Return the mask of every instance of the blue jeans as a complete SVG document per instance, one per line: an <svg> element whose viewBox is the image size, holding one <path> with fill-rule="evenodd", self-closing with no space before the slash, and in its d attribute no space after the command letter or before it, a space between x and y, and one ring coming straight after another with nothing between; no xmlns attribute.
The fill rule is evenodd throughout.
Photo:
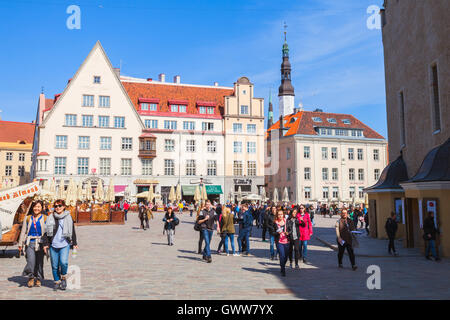
<svg viewBox="0 0 450 320"><path fill-rule="evenodd" d="M205 229L203 230L202 230L204 238L205 243L205 247L203 251L203 256L207 257L211 257L210 243L212 238L213 232L214 231L210 230Z"/></svg>
<svg viewBox="0 0 450 320"><path fill-rule="evenodd" d="M234 235L235 234L226 234L224 240L225 253L229 253L228 248L228 238L230 241L232 249L232 253L235 254L235 253Z"/></svg>
<svg viewBox="0 0 450 320"><path fill-rule="evenodd" d="M68 265L68 260L70 248L69 244L65 247L61 248L56 248L50 247L50 252L51 262L53 277L55 281L59 281L62 274L63 276L67 275Z"/></svg>
<svg viewBox="0 0 450 320"><path fill-rule="evenodd" d="M281 271L283 271L285 270L285 266L288 258L289 250L289 244L284 244L278 243L276 244L279 255L279 259L280 263Z"/></svg>
<svg viewBox="0 0 450 320"><path fill-rule="evenodd" d="M241 229L240 228L239 233L238 242L239 252L242 252L242 240L245 239L247 248L246 247L246 252L249 253L250 248L249 239L251 228L252 227L249 227Z"/></svg>
<svg viewBox="0 0 450 320"><path fill-rule="evenodd" d="M270 235L270 253L271 257L274 257L275 255L275 237L272 235Z"/></svg>
<svg viewBox="0 0 450 320"><path fill-rule="evenodd" d="M304 260L305 258L306 260L307 254L307 245L308 241L304 240L306 241L300 241L300 253Z"/></svg>
<svg viewBox="0 0 450 320"><path fill-rule="evenodd" d="M431 249L431 253L436 260L437 256L435 242L435 240L427 240L428 243L426 248L426 252L425 256L429 256Z"/></svg>

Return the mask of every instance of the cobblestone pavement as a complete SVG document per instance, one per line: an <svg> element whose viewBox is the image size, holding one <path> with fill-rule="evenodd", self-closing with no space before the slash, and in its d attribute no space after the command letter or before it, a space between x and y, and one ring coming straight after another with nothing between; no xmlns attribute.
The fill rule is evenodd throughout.
<svg viewBox="0 0 450 320"><path fill-rule="evenodd" d="M176 231L174 246L167 246L167 237L162 234L162 213L155 213L155 219L150 222L150 230L140 230L137 213L130 213L126 225L81 226L76 229L80 247L76 259L70 257L69 264L78 266L81 271L81 288L55 293L52 288L50 261L45 261L44 267L46 279L41 288L27 288L25 278L20 275L26 263L24 257L14 258L14 250L7 251L7 256L0 256L0 299L237 299L439 299L450 299L450 262L448 258L440 262L428 261L420 256L403 256L396 258L387 257L379 258L357 257L358 271L351 271L348 257L344 257L344 269L337 269L336 252L315 238L310 241L308 255L309 265L301 264L301 270L288 269L286 278L280 277L278 262L268 260L268 244L261 241L260 230L254 227L251 242L251 254L248 258L212 254L212 264L205 263L197 253L198 233L193 230L193 219L186 213L181 216L181 221ZM365 271L369 265L378 265L381 269L381 290L368 290L366 284L369 275ZM331 219L317 217L315 233L332 239L334 232ZM379 246L379 240L368 239L364 246ZM216 249L220 238L215 233L211 247ZM281 289L276 295L265 289Z"/></svg>

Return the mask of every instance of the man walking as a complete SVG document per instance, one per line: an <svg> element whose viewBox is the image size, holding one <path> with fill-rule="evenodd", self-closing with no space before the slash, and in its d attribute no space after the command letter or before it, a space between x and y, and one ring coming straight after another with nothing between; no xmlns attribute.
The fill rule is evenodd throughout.
<svg viewBox="0 0 450 320"><path fill-rule="evenodd" d="M206 200L205 207L201 212L201 215L205 218L198 221L201 226L203 235L205 243L205 247L203 251L203 259L209 263L212 262L210 245L213 234L214 227L214 223L218 220L216 211L212 208L210 200ZM217 231L220 233L219 225L217 223Z"/></svg>
<svg viewBox="0 0 450 320"><path fill-rule="evenodd" d="M436 262L437 261L441 260L440 259L437 254L435 240L436 242L436 236L439 232L437 228L435 226L434 218L434 214L432 211L428 211L428 216L424 221L423 225L425 245L426 249L425 255L426 259L431 260L430 255L430 250Z"/></svg>
<svg viewBox="0 0 450 320"><path fill-rule="evenodd" d="M239 235L238 239L239 253L243 253L243 241L245 241L245 255L248 256L250 247L249 240L251 230L253 222L253 217L248 207L249 206L245 204L242 206L243 212L242 220L239 227Z"/></svg>
<svg viewBox="0 0 450 320"><path fill-rule="evenodd" d="M352 220L348 218L348 214L346 209L341 210L341 218L337 221L335 226L336 230L337 239L338 247L338 258L339 268L343 268L342 261L345 249L347 250L353 270L356 270L357 268L355 261L355 257L352 245L352 238L351 231L355 230L354 224Z"/></svg>
<svg viewBox="0 0 450 320"><path fill-rule="evenodd" d="M389 254L393 254L392 253L396 256L398 256L398 254L395 249L395 245L394 240L395 242L395 237L398 227L396 220L396 214L393 212L391 212L391 217L387 219L385 226L385 228L389 241L388 250Z"/></svg>

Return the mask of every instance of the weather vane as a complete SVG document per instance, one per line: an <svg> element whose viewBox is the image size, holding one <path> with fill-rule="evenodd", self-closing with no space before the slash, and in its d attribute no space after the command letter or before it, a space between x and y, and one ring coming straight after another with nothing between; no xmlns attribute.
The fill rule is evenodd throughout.
<svg viewBox="0 0 450 320"><path fill-rule="evenodd" d="M285 32L284 30L285 42L286 40L286 36L288 24L287 26L286 22L284 22L284 28Z"/></svg>

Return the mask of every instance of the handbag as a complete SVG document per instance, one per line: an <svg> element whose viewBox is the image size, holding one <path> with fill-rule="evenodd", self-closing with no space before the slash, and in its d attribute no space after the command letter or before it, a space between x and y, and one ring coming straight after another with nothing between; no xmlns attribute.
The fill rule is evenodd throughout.
<svg viewBox="0 0 450 320"><path fill-rule="evenodd" d="M198 222L195 222L194 226L194 230L197 231L201 231L201 226L202 225L198 224Z"/></svg>

